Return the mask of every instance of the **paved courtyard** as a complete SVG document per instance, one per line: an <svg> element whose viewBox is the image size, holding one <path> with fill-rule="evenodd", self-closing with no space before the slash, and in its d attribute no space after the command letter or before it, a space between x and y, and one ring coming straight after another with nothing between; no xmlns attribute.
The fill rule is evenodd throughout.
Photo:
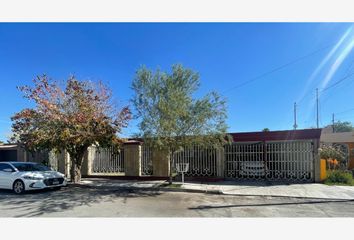
<svg viewBox="0 0 354 240"><path fill-rule="evenodd" d="M240 196L215 194L176 192L164 192L148 189L125 189L113 187L75 186L70 186L58 191L53 190L32 192L21 195L15 195L10 191L0 190L0 217L354 217L354 200L346 199L325 199L261 196Z"/></svg>

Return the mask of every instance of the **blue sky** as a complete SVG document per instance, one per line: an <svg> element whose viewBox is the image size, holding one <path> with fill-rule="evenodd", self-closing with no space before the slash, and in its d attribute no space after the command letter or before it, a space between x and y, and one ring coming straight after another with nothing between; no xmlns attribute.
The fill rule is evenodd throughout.
<svg viewBox="0 0 354 240"><path fill-rule="evenodd" d="M298 128L308 128L316 125L315 114L315 88L325 89L344 77L354 72L354 54L352 50L354 46L354 30L351 23L0 23L0 140L5 140L11 131L10 116L31 104L22 97L16 86L27 84L37 75L45 73L54 79L63 80L73 73L78 79L102 80L113 89L115 99L127 104L132 94L130 86L136 70L142 65L155 69L159 67L168 71L173 63L180 63L200 73L201 87L196 96L200 96L212 90L216 90L228 99L228 123L230 132L247 131L257 131L267 127L273 130L293 129L293 103L298 100ZM336 113L336 119L354 121L354 111L347 111L354 108L353 94L354 86L354 75L323 91L320 91L320 126L330 123L332 113ZM234 87L299 58L296 62L239 87ZM136 132L136 121L132 121L129 128L123 132L127 136Z"/></svg>

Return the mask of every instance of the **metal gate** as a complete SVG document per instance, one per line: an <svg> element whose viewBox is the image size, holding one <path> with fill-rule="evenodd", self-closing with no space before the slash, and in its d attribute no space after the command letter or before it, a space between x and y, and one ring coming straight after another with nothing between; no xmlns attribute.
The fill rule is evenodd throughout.
<svg viewBox="0 0 354 240"><path fill-rule="evenodd" d="M94 148L94 157L92 163L92 172L95 173L106 174L119 173L123 173L124 171L124 153L123 149L118 149L111 147L109 148Z"/></svg>
<svg viewBox="0 0 354 240"><path fill-rule="evenodd" d="M200 146L194 145L196 146L185 148L181 151L177 152L174 157L175 169L177 164L184 163L189 163L189 169L185 174L186 176L205 177L217 176L217 150L213 148L207 148Z"/></svg>
<svg viewBox="0 0 354 240"><path fill-rule="evenodd" d="M235 143L225 146L225 174L226 178L243 179L284 180L303 181L313 181L314 177L313 168L314 156L313 141L286 141L272 142L268 142L244 143Z"/></svg>
<svg viewBox="0 0 354 240"><path fill-rule="evenodd" d="M141 150L142 154L141 165L141 174L144 175L152 175L153 173L152 156L152 151L151 147L146 146L142 145Z"/></svg>

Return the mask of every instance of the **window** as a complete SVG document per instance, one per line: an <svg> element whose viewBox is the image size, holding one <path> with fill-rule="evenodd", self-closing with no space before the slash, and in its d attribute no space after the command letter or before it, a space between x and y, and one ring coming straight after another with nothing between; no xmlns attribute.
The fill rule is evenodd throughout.
<svg viewBox="0 0 354 240"><path fill-rule="evenodd" d="M3 171L4 169L11 168L12 170L12 167L8 164L4 163L0 163L0 171Z"/></svg>
<svg viewBox="0 0 354 240"><path fill-rule="evenodd" d="M51 169L41 164L25 163L13 163L13 164L20 172L27 171L50 171Z"/></svg>

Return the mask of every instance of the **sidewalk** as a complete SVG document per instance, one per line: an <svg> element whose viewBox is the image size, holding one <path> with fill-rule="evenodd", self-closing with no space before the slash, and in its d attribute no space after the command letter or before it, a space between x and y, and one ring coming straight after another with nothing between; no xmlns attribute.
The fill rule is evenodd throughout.
<svg viewBox="0 0 354 240"><path fill-rule="evenodd" d="M330 186L322 184L315 183L293 184L270 184L261 183L224 182L221 183L201 184L186 183L182 188L189 189L201 189L205 191L218 191L223 194L230 195L264 196L279 196L286 197L309 198L339 199L354 199L354 186Z"/></svg>
<svg viewBox="0 0 354 240"><path fill-rule="evenodd" d="M174 182L174 186L169 187L164 180L152 181L116 180L109 179L85 178L80 184L85 186L102 187L125 188L136 188L149 190L172 191L200 192L209 193L214 193L230 195L261 196L274 196L304 198L338 199L354 200L354 186L331 186L315 183L293 184L284 183L284 184L277 183L253 182L242 182L228 181L213 183L194 183L188 182L178 187L175 186L182 183L179 182Z"/></svg>

